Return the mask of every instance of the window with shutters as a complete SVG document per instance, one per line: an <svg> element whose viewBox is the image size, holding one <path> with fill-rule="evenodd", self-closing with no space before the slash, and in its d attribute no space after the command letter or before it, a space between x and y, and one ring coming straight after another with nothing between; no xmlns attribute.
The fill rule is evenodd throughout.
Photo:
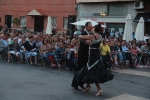
<svg viewBox="0 0 150 100"><path fill-rule="evenodd" d="M125 3L111 3L109 4L108 5L108 9L107 13L108 11L108 16L126 16L127 14L127 9L128 5Z"/></svg>
<svg viewBox="0 0 150 100"><path fill-rule="evenodd" d="M20 25L21 27L25 26L26 28L26 16L20 16L20 22L21 20Z"/></svg>
<svg viewBox="0 0 150 100"><path fill-rule="evenodd" d="M66 29L67 29L68 23L68 17L64 17L63 20L63 28Z"/></svg>

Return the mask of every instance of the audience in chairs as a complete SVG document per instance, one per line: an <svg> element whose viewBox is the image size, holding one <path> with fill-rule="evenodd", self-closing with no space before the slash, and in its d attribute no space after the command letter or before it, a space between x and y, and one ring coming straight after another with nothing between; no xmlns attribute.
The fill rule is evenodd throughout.
<svg viewBox="0 0 150 100"><path fill-rule="evenodd" d="M35 37L31 36L29 37L29 41L27 41L23 44L22 48L26 53L25 54L27 58L29 58L31 66L32 65L33 65L33 58L34 56L34 61L35 63L34 64L37 65L37 56L36 47L36 43L34 42L34 38Z"/></svg>
<svg viewBox="0 0 150 100"><path fill-rule="evenodd" d="M128 44L126 47L126 41L124 39L122 42L122 54L125 67L126 65L126 60L129 60L130 67L133 68L134 68L131 54L131 49L130 51L131 46Z"/></svg>
<svg viewBox="0 0 150 100"><path fill-rule="evenodd" d="M57 34L52 36L51 34L49 35L42 32L36 34L36 33L28 31L21 32L17 32L17 30L12 30L10 33L1 31L0 34L0 51L2 55L4 51L6 56L7 54L6 59L8 56L8 62L12 62L11 57L13 57L17 58L18 63L22 62L23 58L28 58L30 64L33 65L38 65L39 59L37 58L43 58L45 62L46 60L47 65L54 67L58 64L60 68L62 66L62 62L66 61L66 69L70 70L71 71L75 66L76 68L76 63L78 60L78 52L79 44L78 35L74 35L73 39L69 39L71 37L64 33ZM150 40L147 35L147 37L146 41L136 41L136 38L132 41L127 42L120 37L116 36L117 37L113 37L107 36L109 37L104 37L103 41L100 46L101 52L100 50L101 56L101 58L103 61L108 70L114 69L120 65L120 68L125 68L126 64L126 61L129 60L130 67L132 68L140 62L140 58L142 57L143 64L146 64L147 60L149 56L148 52L150 48ZM10 49L10 51L8 51L9 45L13 45L13 49Z"/></svg>
<svg viewBox="0 0 150 100"><path fill-rule="evenodd" d="M132 59L135 64L136 67L139 61L138 53L140 52L137 48L136 44L133 44L131 50Z"/></svg>
<svg viewBox="0 0 150 100"><path fill-rule="evenodd" d="M43 59L45 59L47 64L51 64L51 62L49 58L50 54L49 56L49 52L51 48L51 47L47 38L44 38L44 39L40 48L41 55Z"/></svg>
<svg viewBox="0 0 150 100"><path fill-rule="evenodd" d="M8 52L8 63L12 62L11 61L11 57L10 59L12 53L12 55L14 55L17 59L18 63L20 63L20 50L21 48L18 43L18 39L16 39L18 38L14 39L13 49L12 50Z"/></svg>
<svg viewBox="0 0 150 100"><path fill-rule="evenodd" d="M107 68L107 69L111 71L113 59L112 58L110 47L110 46L106 44L108 42L104 39L101 45L100 44L100 48L101 52L100 53L104 64Z"/></svg>
<svg viewBox="0 0 150 100"><path fill-rule="evenodd" d="M114 64L115 65L111 68L114 69L115 69L115 66L118 66L118 59L117 54L118 56L118 50L117 45L116 47L114 41L111 41L111 45L110 48L113 60Z"/></svg>
<svg viewBox="0 0 150 100"><path fill-rule="evenodd" d="M65 43L61 42L58 44L58 48L57 48L55 53L56 57L55 55L56 60L59 59L61 60L59 65L58 66L62 67L62 62L66 61L65 52L64 44Z"/></svg>

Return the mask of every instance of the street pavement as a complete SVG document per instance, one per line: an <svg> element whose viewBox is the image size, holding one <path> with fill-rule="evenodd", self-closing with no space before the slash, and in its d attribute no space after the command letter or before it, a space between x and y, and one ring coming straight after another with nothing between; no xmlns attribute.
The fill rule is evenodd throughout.
<svg viewBox="0 0 150 100"><path fill-rule="evenodd" d="M26 64L8 63L4 61L0 61L0 100L150 100L150 69L124 69L122 70L118 69L114 72L112 72L115 76L113 80L103 84L101 84L101 86L104 92L101 96L97 97L95 95L97 91L95 85L93 84L91 85L91 89L90 91L86 93L81 90L78 91L73 89L71 86L71 82L73 77L73 72L67 71L63 69L59 72L58 68L52 69L49 67L44 68L41 66L35 67L37 66L29 66ZM138 74L135 73L144 73L144 75Z"/></svg>

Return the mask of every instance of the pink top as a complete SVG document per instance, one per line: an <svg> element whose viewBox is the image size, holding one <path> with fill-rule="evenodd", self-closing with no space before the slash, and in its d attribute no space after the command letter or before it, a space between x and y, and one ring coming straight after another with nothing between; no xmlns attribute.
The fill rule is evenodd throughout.
<svg viewBox="0 0 150 100"><path fill-rule="evenodd" d="M133 55L137 55L138 51L137 49L131 49L131 51Z"/></svg>

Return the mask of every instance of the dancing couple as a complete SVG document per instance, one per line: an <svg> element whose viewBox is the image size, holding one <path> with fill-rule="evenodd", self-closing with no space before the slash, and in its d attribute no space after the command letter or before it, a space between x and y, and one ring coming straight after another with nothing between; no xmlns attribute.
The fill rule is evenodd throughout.
<svg viewBox="0 0 150 100"><path fill-rule="evenodd" d="M92 24L89 22L88 21L85 25L85 28L83 32L79 37L81 39L80 44L79 50L78 53L78 63L72 83L72 87L74 87L74 89L78 90L78 86L80 86L83 90L84 92L88 92L90 89L90 84L96 83L95 84L96 86L98 91L96 95L97 96L99 96L103 92L102 88L101 88L99 83L104 83L108 81L113 79L114 75L111 74L106 68L100 58L100 53L99 48L102 38L103 37L99 34L100 32L101 24L95 25L93 34L90 34L90 33L92 29ZM84 87L83 83L86 83L87 84L85 88Z"/></svg>

